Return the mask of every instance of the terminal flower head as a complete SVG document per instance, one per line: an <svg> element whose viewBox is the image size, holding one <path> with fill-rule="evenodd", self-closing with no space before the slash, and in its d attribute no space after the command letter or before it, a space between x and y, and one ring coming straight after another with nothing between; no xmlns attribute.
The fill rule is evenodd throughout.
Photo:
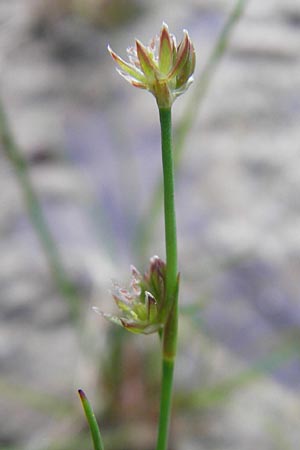
<svg viewBox="0 0 300 450"><path fill-rule="evenodd" d="M123 288L116 282L113 283L113 287L111 293L121 313L120 316L118 316L102 312L97 307L93 307L93 310L111 322L123 327L134 333L150 334L162 329L164 324L165 288L165 283L166 265L159 257L155 256L150 259L150 266L147 272L143 275L133 266L131 266L131 278L129 288Z"/></svg>
<svg viewBox="0 0 300 450"><path fill-rule="evenodd" d="M169 33L168 26L164 23L161 30L160 35L153 38L148 46L144 46L139 40L136 40L135 46L127 48L129 63L120 58L108 45L108 49L112 57L118 65L117 71L131 84L136 87L150 91L155 96L159 108L170 108L175 99L180 95L185 92L193 80L193 74L195 67L195 52L194 47L189 37L188 33L185 29L182 41L177 46L175 36Z"/></svg>

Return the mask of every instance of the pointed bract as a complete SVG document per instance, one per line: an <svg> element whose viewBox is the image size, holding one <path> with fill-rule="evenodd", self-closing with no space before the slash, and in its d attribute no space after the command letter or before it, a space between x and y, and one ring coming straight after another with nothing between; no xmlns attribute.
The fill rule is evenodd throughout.
<svg viewBox="0 0 300 450"><path fill-rule="evenodd" d="M169 77L173 77L178 75L186 62L189 56L189 38L187 32L184 33L184 38L179 45L177 50L176 59L174 64L169 74Z"/></svg>
<svg viewBox="0 0 300 450"><path fill-rule="evenodd" d="M108 50L112 57L119 66L121 68L119 69L118 70L120 74L120 70L139 81L143 82L145 81L145 77L134 65L126 63L123 59L118 56L113 50L111 50L110 46L108 46Z"/></svg>
<svg viewBox="0 0 300 450"><path fill-rule="evenodd" d="M155 80L156 76L157 67L156 66L145 46L137 40L136 41L136 49L138 58L141 68L141 69L145 75L148 81L148 82L152 82Z"/></svg>
<svg viewBox="0 0 300 450"><path fill-rule="evenodd" d="M164 24L160 35L159 59L159 68L161 72L162 73L166 75L170 70L173 62L173 42L169 33L168 28L166 24Z"/></svg>
<svg viewBox="0 0 300 450"><path fill-rule="evenodd" d="M191 73L193 73L195 68L195 53L193 45L190 41L189 43L189 56L186 60L179 74L176 79L176 88L181 88L179 87L185 86L192 77Z"/></svg>

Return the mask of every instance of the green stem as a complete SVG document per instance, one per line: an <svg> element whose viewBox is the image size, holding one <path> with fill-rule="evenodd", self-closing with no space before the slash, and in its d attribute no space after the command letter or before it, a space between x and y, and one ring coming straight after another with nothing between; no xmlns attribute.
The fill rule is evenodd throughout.
<svg viewBox="0 0 300 450"><path fill-rule="evenodd" d="M167 449L168 437L168 433L170 418L170 409L172 397L173 376L174 368L174 361L171 361L163 359L162 372L162 381L160 403L160 410L159 425L156 450L163 450Z"/></svg>
<svg viewBox="0 0 300 450"><path fill-rule="evenodd" d="M16 177L22 191L25 208L41 244L48 262L53 278L58 288L69 304L71 314L75 322L78 318L80 299L76 287L66 273L60 254L45 217L37 194L31 180L27 163L20 150L9 127L7 116L1 98L0 100L0 144L2 144L4 153L15 171Z"/></svg>
<svg viewBox="0 0 300 450"><path fill-rule="evenodd" d="M162 340L163 351L162 360L162 379L160 403L160 411L158 433L156 450L167 450L172 397L173 381L173 374L176 354L177 338L178 308L177 304L178 292L177 242L174 185L174 167L172 147L172 132L171 109L160 108L159 111L161 130L162 154L164 194L165 234L166 252L166 288L167 320L163 331Z"/></svg>
<svg viewBox="0 0 300 450"><path fill-rule="evenodd" d="M177 275L178 271L177 266L177 248L176 225L175 206L174 183L174 167L172 147L172 133L171 112L171 108L165 109L159 109L161 129L162 157L163 171L164 197L165 232L166 254L166 263L167 267L166 272L166 295L168 303L173 296L176 289L177 281Z"/></svg>
<svg viewBox="0 0 300 450"><path fill-rule="evenodd" d="M194 125L198 116L198 112L214 78L214 75L230 42L231 35L235 27L242 15L249 0L237 0L234 5L218 37L214 47L204 68L198 78L198 82L195 85L193 94L187 104L183 115L174 131L176 139L174 147L174 161L175 169L179 166L186 141L190 131ZM158 216L162 191L162 184L159 182L153 191L145 217L138 223L136 234L137 238L135 239L137 256L142 260L145 255L147 255L149 241L151 236L151 232Z"/></svg>

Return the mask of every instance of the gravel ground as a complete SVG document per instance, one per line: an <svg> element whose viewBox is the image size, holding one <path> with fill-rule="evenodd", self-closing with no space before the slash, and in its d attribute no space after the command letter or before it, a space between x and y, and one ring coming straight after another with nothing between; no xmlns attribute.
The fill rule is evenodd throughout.
<svg viewBox="0 0 300 450"><path fill-rule="evenodd" d="M100 351L105 353L107 327L90 311L93 304L111 306L107 292L111 278L125 279L136 245L136 225L147 209L153 188L160 174L159 133L154 100L147 93L134 90L117 76L106 50L107 42L121 55L136 36L147 42L165 20L177 36L186 27L195 43L197 54L196 83L234 1L221 0L138 2L138 8L131 4L115 16L101 3L99 15L92 11L88 21L61 8L62 2L2 0L0 4L0 31L1 91L15 136L30 167L30 173L52 233L58 245L68 274L78 287L82 301L82 318L78 327L71 323L66 303L55 287L43 251L26 213L20 188L10 164L1 151L0 204L1 259L0 264L0 384L3 394L0 400L0 443L3 450L15 444L19 449L38 450L49 448L51 442L71 432L75 420L68 418L67 409L77 410L75 390L79 384L95 391L97 374L94 361ZM200 450L297 449L300 441L299 416L300 361L297 349L300 326L299 276L300 260L299 144L300 140L300 3L296 0L249 0L245 13L235 29L227 52L216 72L187 142L177 180L178 226L183 304L199 304L199 310L182 320L179 358L176 376L177 388L183 392L201 388L196 411L177 415L174 428L174 449ZM162 225L161 220L154 227L150 254L163 254ZM192 86L187 95L174 104L174 122L179 120L195 91ZM223 386L222 393L214 394L213 386Z"/></svg>

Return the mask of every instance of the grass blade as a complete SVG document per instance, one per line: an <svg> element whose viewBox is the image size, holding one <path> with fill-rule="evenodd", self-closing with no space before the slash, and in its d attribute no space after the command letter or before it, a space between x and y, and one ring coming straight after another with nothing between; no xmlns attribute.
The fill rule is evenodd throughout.
<svg viewBox="0 0 300 450"><path fill-rule="evenodd" d="M87 419L91 434L94 447L94 450L104 450L104 447L102 439L97 421L93 410L84 392L80 389L79 388L78 392L84 411Z"/></svg>

